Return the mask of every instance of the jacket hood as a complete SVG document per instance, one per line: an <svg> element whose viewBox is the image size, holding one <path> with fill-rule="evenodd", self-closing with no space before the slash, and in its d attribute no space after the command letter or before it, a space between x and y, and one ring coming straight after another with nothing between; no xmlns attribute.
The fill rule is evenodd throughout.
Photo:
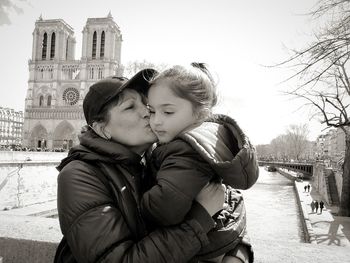
<svg viewBox="0 0 350 263"><path fill-rule="evenodd" d="M131 151L123 145L112 141L106 140L97 135L93 130L89 130L82 133L77 137L79 137L80 145L71 148L69 152L67 157L63 159L57 167L59 171L65 166L69 163L74 160L80 160L88 162L97 162L112 163L114 164L119 163L123 163L127 165L139 165L141 160L141 156Z"/></svg>
<svg viewBox="0 0 350 263"><path fill-rule="evenodd" d="M223 182L235 188L242 189L248 189L257 181L259 173L256 151L254 147L250 142L248 138L238 125L235 120L225 115L214 115L214 116L199 126L178 136L191 145L201 156L204 160L208 162L216 174L223 178Z"/></svg>

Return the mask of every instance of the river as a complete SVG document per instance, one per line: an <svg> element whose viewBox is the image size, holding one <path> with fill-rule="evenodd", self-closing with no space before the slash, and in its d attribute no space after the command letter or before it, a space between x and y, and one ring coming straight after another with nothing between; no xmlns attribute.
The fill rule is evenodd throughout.
<svg viewBox="0 0 350 263"><path fill-rule="evenodd" d="M303 236L300 214L295 191L294 190L294 183L277 172L268 172L262 167L260 167L260 174L257 183L250 189L243 191L243 194L245 199L247 212L247 225L248 233L252 240L256 239L265 240L281 240L286 241L305 242Z"/></svg>

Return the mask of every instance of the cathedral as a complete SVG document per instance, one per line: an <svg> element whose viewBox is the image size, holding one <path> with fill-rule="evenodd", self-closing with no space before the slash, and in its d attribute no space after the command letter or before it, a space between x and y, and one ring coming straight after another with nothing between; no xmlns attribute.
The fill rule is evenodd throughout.
<svg viewBox="0 0 350 263"><path fill-rule="evenodd" d="M25 101L25 107L23 133L23 146L31 148L50 149L68 149L74 145L78 144L78 135L82 127L86 124L83 113L82 105L84 97L91 85L100 79L113 75L120 75L122 70L121 61L121 51L122 37L120 29L110 13L105 18L88 18L82 32L82 52L80 60L75 60L75 38L73 28L61 19L51 19L45 20L41 17L36 21L33 33L32 56L29 62L29 75L28 86Z"/></svg>

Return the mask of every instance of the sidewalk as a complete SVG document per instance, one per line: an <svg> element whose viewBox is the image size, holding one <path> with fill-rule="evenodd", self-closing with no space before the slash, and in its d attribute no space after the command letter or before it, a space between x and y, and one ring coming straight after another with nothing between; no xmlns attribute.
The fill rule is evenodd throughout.
<svg viewBox="0 0 350 263"><path fill-rule="evenodd" d="M51 214L52 213L57 214L57 200L55 199L56 200L51 200L49 201L31 205L19 208L7 210L0 210L0 215L7 215L28 216L47 216L47 214Z"/></svg>
<svg viewBox="0 0 350 263"><path fill-rule="evenodd" d="M305 192L304 187L309 181L299 182L295 181L296 190L299 197L306 227L310 241L313 244L326 245L331 246L350 247L350 218L344 217L334 216L331 212L334 207L328 207L326 203L322 213L322 215L318 209L318 213L312 212L310 204L314 200L320 201L322 199L320 195L316 190L311 187L310 192Z"/></svg>

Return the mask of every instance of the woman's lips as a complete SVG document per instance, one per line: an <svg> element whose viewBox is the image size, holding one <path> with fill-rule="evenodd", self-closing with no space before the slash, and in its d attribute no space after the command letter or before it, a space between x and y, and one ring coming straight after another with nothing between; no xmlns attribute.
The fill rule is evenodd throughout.
<svg viewBox="0 0 350 263"><path fill-rule="evenodd" d="M162 136L165 135L166 132L164 131L155 131L155 132L158 136Z"/></svg>
<svg viewBox="0 0 350 263"><path fill-rule="evenodd" d="M153 130L152 130L150 125L148 123L145 127L146 129L152 131L153 134Z"/></svg>

